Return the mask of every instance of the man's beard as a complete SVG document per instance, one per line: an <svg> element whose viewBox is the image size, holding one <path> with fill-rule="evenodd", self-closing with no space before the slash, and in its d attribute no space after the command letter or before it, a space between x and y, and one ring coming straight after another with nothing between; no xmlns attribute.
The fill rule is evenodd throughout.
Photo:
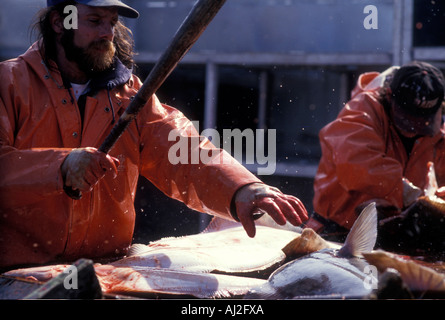
<svg viewBox="0 0 445 320"><path fill-rule="evenodd" d="M67 30L62 36L61 43L64 48L67 59L76 63L81 71L91 76L91 75L108 69L113 63L116 50L113 42L103 39L98 40L91 43L85 48L74 45L74 34L73 30Z"/></svg>

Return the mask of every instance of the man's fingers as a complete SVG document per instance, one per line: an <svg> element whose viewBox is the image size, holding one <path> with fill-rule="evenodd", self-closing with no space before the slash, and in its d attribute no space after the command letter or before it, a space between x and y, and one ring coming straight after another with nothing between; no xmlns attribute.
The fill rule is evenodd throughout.
<svg viewBox="0 0 445 320"><path fill-rule="evenodd" d="M281 206L286 206L286 209L294 210L290 206L285 204L285 202L280 202L281 201L277 198L274 199L266 197L261 200L257 202L257 208L268 213L277 224L282 225L286 224L286 219L282 212L280 206L276 203L279 202Z"/></svg>
<svg viewBox="0 0 445 320"><path fill-rule="evenodd" d="M239 219L248 236L252 238L255 236L256 232L255 224L254 222L253 215L249 212L240 212L239 217Z"/></svg>
<svg viewBox="0 0 445 320"><path fill-rule="evenodd" d="M82 192L86 192L91 190L92 189L92 185L84 179L82 178L80 179L67 179L65 183L65 186L70 187L74 190L78 190Z"/></svg>
<svg viewBox="0 0 445 320"><path fill-rule="evenodd" d="M256 212L267 213L278 225L285 225L287 221L294 225L300 225L309 218L305 207L301 201L297 198L289 195L283 194L279 189L260 183L254 183L241 188L236 194L235 200L238 218L243 225L248 235L252 237L255 233L255 229L254 216Z"/></svg>
<svg viewBox="0 0 445 320"><path fill-rule="evenodd" d="M120 162L117 158L113 157L109 156L111 155L106 155L106 157L100 161L100 164L102 168L105 172L112 172L114 177L116 177L118 172L117 167L119 166Z"/></svg>
<svg viewBox="0 0 445 320"><path fill-rule="evenodd" d="M90 191L95 184L107 174L111 173L115 179L117 176L117 166L119 166L119 160L95 149L96 148L83 148L81 149L74 149L65 160L61 167L61 171L65 181L65 186L82 191Z"/></svg>
<svg viewBox="0 0 445 320"><path fill-rule="evenodd" d="M303 203L299 199L292 196L289 196L287 200L294 209L297 216L300 221L299 223L297 220L297 224L299 225L309 219L307 211Z"/></svg>
<svg viewBox="0 0 445 320"><path fill-rule="evenodd" d="M267 212L278 224L283 225L286 223L286 219L292 224L296 226L300 225L308 219L307 212L303 204L294 197L290 196L283 195L279 195L272 198L266 197L261 200L257 202L257 207Z"/></svg>
<svg viewBox="0 0 445 320"><path fill-rule="evenodd" d="M302 222L297 212L298 212L297 209L299 208L295 208L292 202L287 199L284 199L280 197L273 199L280 209L284 217L286 217L289 222L294 225L300 225Z"/></svg>

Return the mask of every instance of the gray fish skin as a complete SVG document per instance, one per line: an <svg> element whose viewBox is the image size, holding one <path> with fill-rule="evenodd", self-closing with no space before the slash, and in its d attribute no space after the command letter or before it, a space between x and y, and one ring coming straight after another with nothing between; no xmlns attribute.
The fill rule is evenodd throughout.
<svg viewBox="0 0 445 320"><path fill-rule="evenodd" d="M377 237L377 212L374 202L364 209L349 233L345 243L339 250L328 248L307 255L301 258L288 262L273 272L269 278L267 283L259 287L250 290L244 299L296 299L309 296L359 297L367 297L372 293L372 289L365 280L370 276L363 272L368 263L361 257L361 253L372 251Z"/></svg>
<svg viewBox="0 0 445 320"><path fill-rule="evenodd" d="M360 297L366 297L372 293L372 289L365 287L365 280L367 275L362 271L367 264L360 258L344 258L337 255L335 250L329 249L325 249L290 262L277 269L270 277L267 283L260 287L252 290L244 297L247 299L297 299L301 297L314 296L319 296Z"/></svg>

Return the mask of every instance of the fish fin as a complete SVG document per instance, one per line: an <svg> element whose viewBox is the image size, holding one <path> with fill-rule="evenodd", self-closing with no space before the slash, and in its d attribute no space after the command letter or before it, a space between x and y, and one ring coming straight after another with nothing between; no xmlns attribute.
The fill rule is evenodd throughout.
<svg viewBox="0 0 445 320"><path fill-rule="evenodd" d="M339 256L361 256L361 252L368 252L372 251L375 245L377 236L377 213L375 201L366 207L361 213L353 225L349 233L343 246L339 251Z"/></svg>
<svg viewBox="0 0 445 320"><path fill-rule="evenodd" d="M435 172L435 167L433 162L428 162L427 166L426 185L426 186L424 190L424 194L427 196L435 196L436 192L438 189L438 185Z"/></svg>
<svg viewBox="0 0 445 320"><path fill-rule="evenodd" d="M139 255L145 252L149 251L149 249L147 245L137 243L132 245L131 246L128 251L127 254L128 258L130 256L134 256Z"/></svg>

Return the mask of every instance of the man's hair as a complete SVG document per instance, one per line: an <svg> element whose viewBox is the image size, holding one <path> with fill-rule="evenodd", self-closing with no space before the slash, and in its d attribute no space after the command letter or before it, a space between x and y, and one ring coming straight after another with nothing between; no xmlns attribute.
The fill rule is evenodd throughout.
<svg viewBox="0 0 445 320"><path fill-rule="evenodd" d="M68 5L76 5L76 2L69 0L60 4L43 9L37 13L36 21L32 27L32 31L37 33L37 38L40 52L47 66L50 67L49 60L55 60L56 56L56 34L52 27L50 18L53 12L57 12L63 19L69 15L63 12L65 7ZM131 30L124 25L120 20L114 27L114 38L113 42L116 49L116 57L128 68L133 68L134 64L134 42ZM72 28L64 31L68 32L73 32Z"/></svg>

